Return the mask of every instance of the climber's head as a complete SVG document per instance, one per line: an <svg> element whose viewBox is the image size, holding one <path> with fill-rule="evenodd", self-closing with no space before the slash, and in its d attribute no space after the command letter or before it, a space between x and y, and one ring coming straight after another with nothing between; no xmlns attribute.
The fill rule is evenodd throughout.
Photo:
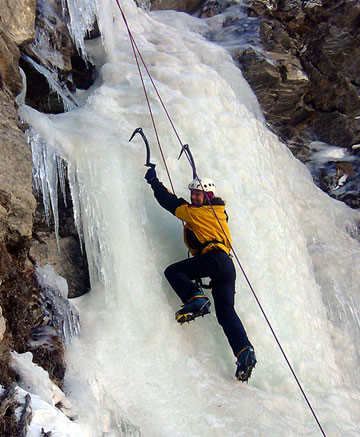
<svg viewBox="0 0 360 437"><path fill-rule="evenodd" d="M195 179L189 183L188 187L191 192L191 201L193 205L197 206L201 206L208 203L208 197L211 201L215 195L216 188L214 182L208 178L202 179ZM207 195L204 193L206 191Z"/></svg>

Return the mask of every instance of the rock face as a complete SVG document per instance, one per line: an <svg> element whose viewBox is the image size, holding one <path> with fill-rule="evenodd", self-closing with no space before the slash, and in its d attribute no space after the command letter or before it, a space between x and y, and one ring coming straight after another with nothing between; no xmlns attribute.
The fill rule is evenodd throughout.
<svg viewBox="0 0 360 437"><path fill-rule="evenodd" d="M14 44L18 46L26 41L32 40L35 36L35 20L37 0L3 0L0 9L1 13L0 18L2 30L6 33L8 37Z"/></svg>
<svg viewBox="0 0 360 437"><path fill-rule="evenodd" d="M2 158L0 162L0 215L2 219L0 223L0 242L5 243L10 247L14 247L23 239L31 237L32 233L32 217L36 207L36 202L32 192L32 165L31 152L25 140L25 136L18 126L18 119L12 96L9 91L5 89L0 89L0 106L1 110L0 129L0 153Z"/></svg>
<svg viewBox="0 0 360 437"><path fill-rule="evenodd" d="M70 97L70 90L89 87L92 83L92 71L93 67L90 62L86 63L77 52L76 48L71 39L66 23L67 17L63 17L62 0L37 0L36 21L32 23L31 39L27 38L21 45L21 52L20 65L26 76L27 89L25 102L41 112L59 113L64 111L64 105L54 89L50 89L49 85L44 76L34 67L33 62L50 72L52 77L58 82L60 88L68 91ZM89 290L89 280L85 253L80 252L79 240L73 224L73 216L71 208L65 208L64 203L60 204L60 233L59 237L61 252L57 250L56 238L53 229L53 223L46 223L41 197L35 192L36 202L30 214L30 228L28 236L32 236L30 242L30 258L32 262L40 265L49 264L53 266L58 274L64 276L69 284L69 297L76 297ZM30 157L27 163L30 173L29 185L31 188L31 159L29 147L25 144L26 149ZM71 198L68 191L67 204L71 205Z"/></svg>
<svg viewBox="0 0 360 437"><path fill-rule="evenodd" d="M360 99L359 95L360 79L359 75L360 67L360 4L356 1L333 0L303 1L258 1L248 1L249 13L256 14L260 19L260 34L261 44L265 51L265 56L260 58L252 53L246 52L238 56L244 75L254 89L264 110L267 119L285 139L291 139L299 133L304 136L309 135L330 144L349 148L360 141L360 126L355 117L360 113Z"/></svg>
<svg viewBox="0 0 360 437"><path fill-rule="evenodd" d="M18 45L34 37L34 29L36 5L36 0L4 0L0 7L0 159L0 302L1 310L0 325L1 329L0 350L0 384L6 388L16 379L9 366L9 351L13 349L23 352L26 348L32 327L41 320L41 313L36 310L39 292L33 271L33 267L27 256L27 248L32 232L32 217L36 207L36 201L32 194L32 165L31 154L24 135L20 128L14 100L15 96L22 90L22 78L19 72L18 63L20 53ZM0 420L0 434L5 435L13 435L15 419L15 406L10 403Z"/></svg>
<svg viewBox="0 0 360 437"><path fill-rule="evenodd" d="M243 9L257 30L249 35L247 47L238 50L233 56L258 99L270 128L275 132L300 160L306 163L311 157L309 145L312 141L321 141L332 146L339 146L348 150L349 160L345 163L351 167L344 189L336 191L332 190L339 182L337 167L344 162L336 162L324 165L313 173L314 180L324 191L355 208L360 208L359 187L360 154L357 146L360 142L360 3L356 0L244 0ZM205 18L222 12L237 3L209 0L202 5L200 16ZM236 26L241 37L246 38L246 27L235 15L224 20L224 29Z"/></svg>
<svg viewBox="0 0 360 437"><path fill-rule="evenodd" d="M36 207L36 202L32 194L32 164L31 153L19 125L14 98L21 90L23 86L18 67L18 61L20 53L17 44L21 43L34 36L35 8L35 1L7 1L1 5L0 62L0 152L1 156L0 167L0 246L1 250L0 275L0 282L7 279L13 267L12 256L17 254L26 240L30 238L32 233L32 216ZM18 17L14 17L16 9L26 10L28 15L21 26L18 22ZM12 41L8 35L12 35Z"/></svg>
<svg viewBox="0 0 360 437"><path fill-rule="evenodd" d="M150 0L151 10L173 10L183 12L192 13L196 11L203 1L204 0Z"/></svg>
<svg viewBox="0 0 360 437"><path fill-rule="evenodd" d="M9 366L9 353L12 349L22 354L30 349L29 342L35 329L47 325L42 310L41 290L34 269L34 257L29 252L34 232L34 217L38 204L32 192L32 161L31 152L17 114L16 96L23 90L23 80L19 70L20 52L25 50L36 36L35 23L37 0L3 0L0 4L0 183L0 384L6 389L16 382L16 376ZM43 367L57 384L61 384L64 374L63 344L54 336L51 351L32 346L33 361ZM0 419L0 435L18 435L15 414L16 404L9 402ZM73 240L65 248L69 246L74 253ZM73 53L75 48L71 46L67 50Z"/></svg>
<svg viewBox="0 0 360 437"><path fill-rule="evenodd" d="M36 38L21 46L22 56L20 60L20 65L27 77L27 84L26 103L42 112L49 113L59 113L64 112L64 105L55 90L51 88L44 75L37 70L32 62L50 72L58 87L72 100L71 92L78 88L88 88L93 82L93 66L90 62L86 63L78 53L74 43L71 39L67 25L68 17L63 17L62 0L37 0Z"/></svg>
<svg viewBox="0 0 360 437"><path fill-rule="evenodd" d="M0 7L0 82L1 88L8 88L15 96L22 90L22 79L18 67L18 62L20 53L18 47L21 44L34 38L35 36L35 22L36 0L2 0Z"/></svg>
<svg viewBox="0 0 360 437"><path fill-rule="evenodd" d="M34 31L36 4L36 0L17 1L7 0L0 5L1 24L0 33L0 150L1 157L0 166L0 244L3 248L3 254L7 251L6 247L13 248L23 239L30 238L32 231L32 216L35 210L36 203L32 193L32 165L31 154L23 133L20 129L14 98L23 88L22 78L18 68L19 53L18 45L34 37ZM2 273L0 270L0 282ZM7 258L4 254L3 260Z"/></svg>

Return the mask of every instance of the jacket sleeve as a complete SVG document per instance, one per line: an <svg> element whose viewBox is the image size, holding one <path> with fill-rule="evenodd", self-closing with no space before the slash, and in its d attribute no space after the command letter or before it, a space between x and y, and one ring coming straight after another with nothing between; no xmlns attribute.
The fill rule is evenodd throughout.
<svg viewBox="0 0 360 437"><path fill-rule="evenodd" d="M179 206L185 204L189 204L186 200L182 198L178 198L177 196L173 194L155 177L150 184L154 192L154 196L160 205L165 209L174 215L175 215L175 211Z"/></svg>

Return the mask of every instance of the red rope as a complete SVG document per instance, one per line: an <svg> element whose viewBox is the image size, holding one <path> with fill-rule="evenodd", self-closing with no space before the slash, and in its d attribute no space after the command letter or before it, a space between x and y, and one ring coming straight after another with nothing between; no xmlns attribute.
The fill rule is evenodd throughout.
<svg viewBox="0 0 360 437"><path fill-rule="evenodd" d="M145 65L144 61L142 57L131 32L124 13L120 5L119 0L115 0L118 6L127 29L134 56L137 66L143 89L148 107L153 127L158 145L162 158L169 180L173 193L175 193L174 187L171 178L160 142L160 140L156 126L148 95L143 77L138 59L136 52L138 52L143 63ZM150 76L150 74L146 67L146 70L150 78ZM151 81L155 88L155 85L151 77ZM157 94L159 95L157 91L156 89Z"/></svg>
<svg viewBox="0 0 360 437"><path fill-rule="evenodd" d="M185 154L193 170L193 173L200 184L202 189L224 235L251 291L278 346L296 382L314 418L323 436L326 437L326 435L296 374L275 332L251 283L238 257L236 252L231 243L218 217L209 197L202 184L201 180L197 175L196 170L187 153ZM138 60L136 51L146 71L156 93L169 121L180 144L183 150L185 150L182 142L173 122L161 97L144 60L137 45L128 25L125 15L120 5L119 0L115 0L118 6L127 29L139 73L144 91L154 129L158 144L173 192L175 193L164 155L160 143L156 126L148 96Z"/></svg>

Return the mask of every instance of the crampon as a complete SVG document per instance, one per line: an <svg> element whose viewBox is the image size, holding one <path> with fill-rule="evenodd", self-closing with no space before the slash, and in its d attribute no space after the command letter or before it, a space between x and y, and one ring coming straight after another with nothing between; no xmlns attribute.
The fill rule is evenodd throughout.
<svg viewBox="0 0 360 437"><path fill-rule="evenodd" d="M210 313L210 301L206 296L202 295L200 296L196 296L183 306L180 310L175 313L175 318L178 323L182 324L186 322L189 322L193 320L198 317L203 316Z"/></svg>
<svg viewBox="0 0 360 437"><path fill-rule="evenodd" d="M237 357L238 359L236 363L237 367L235 375L238 381L247 382L251 375L252 371L256 364L256 359L254 350L251 346L247 346L241 350Z"/></svg>

